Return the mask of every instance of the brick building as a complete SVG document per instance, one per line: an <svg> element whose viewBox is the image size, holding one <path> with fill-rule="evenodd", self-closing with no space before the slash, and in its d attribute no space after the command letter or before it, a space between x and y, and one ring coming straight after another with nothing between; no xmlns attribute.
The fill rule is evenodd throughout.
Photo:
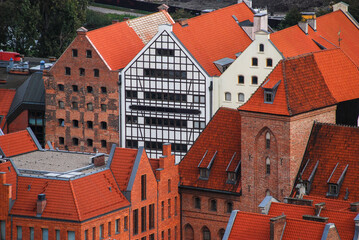
<svg viewBox="0 0 359 240"><path fill-rule="evenodd" d="M84 27L77 30L77 36L50 70L44 77L46 93L46 140L52 142L54 146L63 149L91 152L98 150L102 152L109 152L112 144L119 144L119 94L118 90L119 71L127 65L130 61L156 33L159 25L174 23L169 14L164 9L156 13L124 22L116 22L112 25L91 31L87 31Z"/></svg>
<svg viewBox="0 0 359 240"><path fill-rule="evenodd" d="M180 209L178 202L178 169L174 162L174 156L170 154L171 150L171 144L165 145L163 155L160 159L148 159L144 149L123 149L113 146L110 155L72 152L58 150L42 149L34 134L29 127L27 130L0 136L1 161L0 166L0 239L102 239L159 239L163 236L179 240Z"/></svg>

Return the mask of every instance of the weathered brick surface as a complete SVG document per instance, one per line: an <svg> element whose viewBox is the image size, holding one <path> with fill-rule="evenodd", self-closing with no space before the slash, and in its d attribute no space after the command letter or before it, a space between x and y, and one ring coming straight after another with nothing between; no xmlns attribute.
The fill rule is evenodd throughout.
<svg viewBox="0 0 359 240"><path fill-rule="evenodd" d="M268 194L280 200L289 195L291 190L300 165L310 133L314 121L335 123L335 111L336 107L334 106L290 117L286 117L266 114L241 112L241 142L241 156L242 164L241 168L242 198L241 207L245 210L257 212L259 204L267 194ZM270 134L270 148L266 149L266 141L265 136L268 131ZM266 174L266 160L267 156L270 160L270 174Z"/></svg>
<svg viewBox="0 0 359 240"><path fill-rule="evenodd" d="M119 144L119 109L118 102L119 98L118 91L118 71L111 71L102 59L89 41L85 34L78 34L74 40L52 68L49 72L44 74L44 79L46 94L46 139L52 142L54 146L63 149L92 152L96 150L103 152L109 152L110 148L113 143ZM79 120L79 127L75 129L72 125L73 120ZM65 127L59 126L58 119L65 119ZM92 50L92 58L86 58L86 50ZM65 75L65 67L71 67L71 75ZM58 101L63 101L65 106L64 109L59 109ZM87 121L93 121L93 129L87 128ZM101 129L101 121L107 122L107 129ZM78 146L73 145L72 138L78 138L79 142ZM72 52L73 48L78 50L78 57L73 57ZM85 76L80 76L79 68L85 68ZM86 108L88 103L93 103L93 110L91 111ZM78 102L78 110L72 108L72 102ZM99 69L99 77L94 77L94 69ZM59 137L64 137L65 143L59 145ZM101 140L107 141L107 147L101 147ZM58 84L64 84L64 91L59 91ZM87 139L93 139L93 146L88 146ZM88 85L93 88L93 92L88 94L87 90ZM106 111L101 111L101 104L105 104L107 107ZM72 85L78 85L78 92L73 91ZM106 87L107 93L101 93L101 87Z"/></svg>

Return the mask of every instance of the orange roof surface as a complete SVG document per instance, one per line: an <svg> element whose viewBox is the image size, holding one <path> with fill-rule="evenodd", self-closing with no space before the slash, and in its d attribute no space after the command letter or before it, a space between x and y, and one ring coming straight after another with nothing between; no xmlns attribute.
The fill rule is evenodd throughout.
<svg viewBox="0 0 359 240"><path fill-rule="evenodd" d="M6 184L11 184L12 186L12 199L15 200L16 198L16 188L17 174L13 166L10 161L8 161L4 163L0 163L0 172L5 172L6 174Z"/></svg>
<svg viewBox="0 0 359 240"><path fill-rule="evenodd" d="M290 116L329 106L345 101L359 98L359 71L355 64L339 49L331 49L308 54L292 58L281 60L264 82L244 105L239 108L240 110ZM277 82L281 80L275 95L273 103L264 103L264 88L268 85L275 85L269 82Z"/></svg>
<svg viewBox="0 0 359 240"><path fill-rule="evenodd" d="M27 130L23 130L23 131L16 132L7 134L0 136L0 147L6 157L10 157L25 153L31 152L37 150L39 150L38 149L35 143Z"/></svg>
<svg viewBox="0 0 359 240"><path fill-rule="evenodd" d="M129 205L129 203L118 188L110 170L104 171L73 180L68 181L51 179L24 177L22 176L18 178L17 194L17 198L10 214L36 217L36 204L38 194L44 193L46 195L47 203L44 211L41 217L48 218L53 218L66 220L81 221L125 207Z"/></svg>
<svg viewBox="0 0 359 240"><path fill-rule="evenodd" d="M259 240L270 239L270 219L274 217L282 215L282 213L278 214L263 215L263 214L244 212L238 211L230 234L228 239L234 240L241 239L257 239ZM317 239L321 239L324 231L325 223L288 218L287 215L286 221L286 225L284 229L283 237L281 239L285 240L296 239L308 240Z"/></svg>
<svg viewBox="0 0 359 240"><path fill-rule="evenodd" d="M136 55L144 46L144 44L133 29L129 27L126 22L120 22L101 28L89 32L86 34L111 69L112 70L116 70L124 68Z"/></svg>
<svg viewBox="0 0 359 240"><path fill-rule="evenodd" d="M313 195L309 196L308 195L304 195L303 198L306 199L311 200L313 201L313 205L324 202L326 203L326 209L336 210L343 211L350 211L350 202L342 200L335 199L322 197L314 196Z"/></svg>
<svg viewBox="0 0 359 240"><path fill-rule="evenodd" d="M315 165L318 160L320 162L311 185L309 196L325 197L329 188L327 182L331 175L337 163L344 166L349 165L340 189L339 194L337 199L343 200L346 195L346 189L348 189L348 202L354 202L359 201L359 186L357 181L359 174L359 148L359 128L319 123L315 123L312 130L299 172L302 172L305 165L308 162L307 168L304 170L304 174L312 169L311 165ZM308 159L315 159L315 161L308 161Z"/></svg>
<svg viewBox="0 0 359 240"><path fill-rule="evenodd" d="M226 57L234 59L236 58L235 54L244 51L252 41L244 31L236 22L232 16L236 16L239 22L247 20L253 21L253 17L254 15L250 8L244 3L240 3L189 19L188 20L188 25L183 26L179 23L176 23L173 27L173 31L182 43L200 64L208 73L211 76L222 74L220 72L213 62Z"/></svg>
<svg viewBox="0 0 359 240"><path fill-rule="evenodd" d="M334 223L337 229L341 239L353 239L355 230L354 218L359 214L356 212L352 212L332 210L325 208L321 210L320 215L322 217L328 217L328 223ZM284 214L289 218L298 219L302 219L302 215L315 215L315 206L302 206L298 205L281 203L277 203L273 202L270 207L269 214L274 215Z"/></svg>
<svg viewBox="0 0 359 240"><path fill-rule="evenodd" d="M137 154L138 150L136 149L120 148L116 148L110 167L121 191L125 191L127 188L131 175L133 167Z"/></svg>
<svg viewBox="0 0 359 240"><path fill-rule="evenodd" d="M236 184L230 184L226 183L227 179L227 174L226 170L235 152L237 157L234 158L231 165L237 166L240 160L241 150L241 145L240 116L237 110L225 108L220 108L197 139L188 152L179 164L181 183L182 186L188 186L201 188L235 192L240 193L240 181L238 180ZM208 180L199 180L199 170L198 166L201 160L207 151L210 159L211 159L217 150L217 153L211 168ZM204 165L208 166L208 161Z"/></svg>
<svg viewBox="0 0 359 240"><path fill-rule="evenodd" d="M3 117L2 121L0 118L0 128L3 128L5 121L5 119L11 106L12 102L16 92L16 90L2 89L0 89L0 116L4 116Z"/></svg>

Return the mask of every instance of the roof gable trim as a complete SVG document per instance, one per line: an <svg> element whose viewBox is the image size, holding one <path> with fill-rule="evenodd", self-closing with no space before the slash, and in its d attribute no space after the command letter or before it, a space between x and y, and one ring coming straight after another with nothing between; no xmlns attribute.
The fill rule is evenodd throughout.
<svg viewBox="0 0 359 240"><path fill-rule="evenodd" d="M135 160L130 177L130 178L126 191L131 191L133 186L134 182L137 172L141 159L142 155L143 155L144 149L143 147L139 147Z"/></svg>

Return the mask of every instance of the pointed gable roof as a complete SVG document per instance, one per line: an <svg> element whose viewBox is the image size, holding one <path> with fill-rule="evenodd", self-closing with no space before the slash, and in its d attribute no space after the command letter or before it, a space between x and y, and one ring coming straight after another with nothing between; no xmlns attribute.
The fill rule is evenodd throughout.
<svg viewBox="0 0 359 240"><path fill-rule="evenodd" d="M126 207L129 203L120 191L110 170L106 170L98 173L88 175L74 180L60 180L41 178L26 177L22 176L18 178L17 192L17 199L10 213L14 215L18 215L36 217L36 203L38 195L44 193L46 196L47 203L44 211L41 217L76 221L82 221Z"/></svg>
<svg viewBox="0 0 359 240"><path fill-rule="evenodd" d="M180 41L207 72L211 76L222 74L220 72L213 62L222 59L226 57L234 59L236 58L235 54L244 51L252 41L242 28L239 25L233 17L234 16L241 22L247 20L253 21L254 14L248 6L244 3L240 3L198 16L187 20L187 24L182 26L180 23L176 23L173 27L173 31Z"/></svg>
<svg viewBox="0 0 359 240"><path fill-rule="evenodd" d="M299 172L304 170L303 175L312 169L312 165L319 161L319 164L312 182L309 196L325 197L328 191L328 186L327 182L332 174L334 169L337 164L344 167L348 165L337 199L343 200L347 193L346 189L348 189L347 201L354 202L359 201L359 187L357 183L357 176L359 176L359 128L328 124L319 123L315 123L312 130ZM337 168L339 176L343 171L343 169L339 169ZM308 162L308 159L313 160ZM303 167L307 165L305 169Z"/></svg>
<svg viewBox="0 0 359 240"><path fill-rule="evenodd" d="M29 131L30 130L25 130L21 131L7 134L0 136L0 154L4 154L6 157L10 157L34 151L39 150L39 149L36 143L32 137Z"/></svg>
<svg viewBox="0 0 359 240"><path fill-rule="evenodd" d="M231 184L227 183L227 168L230 163L234 166L238 166L240 160L241 148L240 116L237 110L226 108L220 108L197 139L179 165L180 176L181 180L181 185L184 186L208 189L233 192L240 193L240 179L237 180L236 184ZM203 180L199 179L199 167L207 168L211 162L211 167L208 180ZM235 158L232 160L234 153L236 153Z"/></svg>
<svg viewBox="0 0 359 240"><path fill-rule="evenodd" d="M359 98L359 71L355 64L339 49L331 49L308 54L292 58L281 60L264 82L244 105L239 108L239 110L257 112L280 115L290 116L333 105L345 101ZM273 103L264 103L264 94L266 85L274 85L273 82L278 83L276 82L281 81L276 91Z"/></svg>

